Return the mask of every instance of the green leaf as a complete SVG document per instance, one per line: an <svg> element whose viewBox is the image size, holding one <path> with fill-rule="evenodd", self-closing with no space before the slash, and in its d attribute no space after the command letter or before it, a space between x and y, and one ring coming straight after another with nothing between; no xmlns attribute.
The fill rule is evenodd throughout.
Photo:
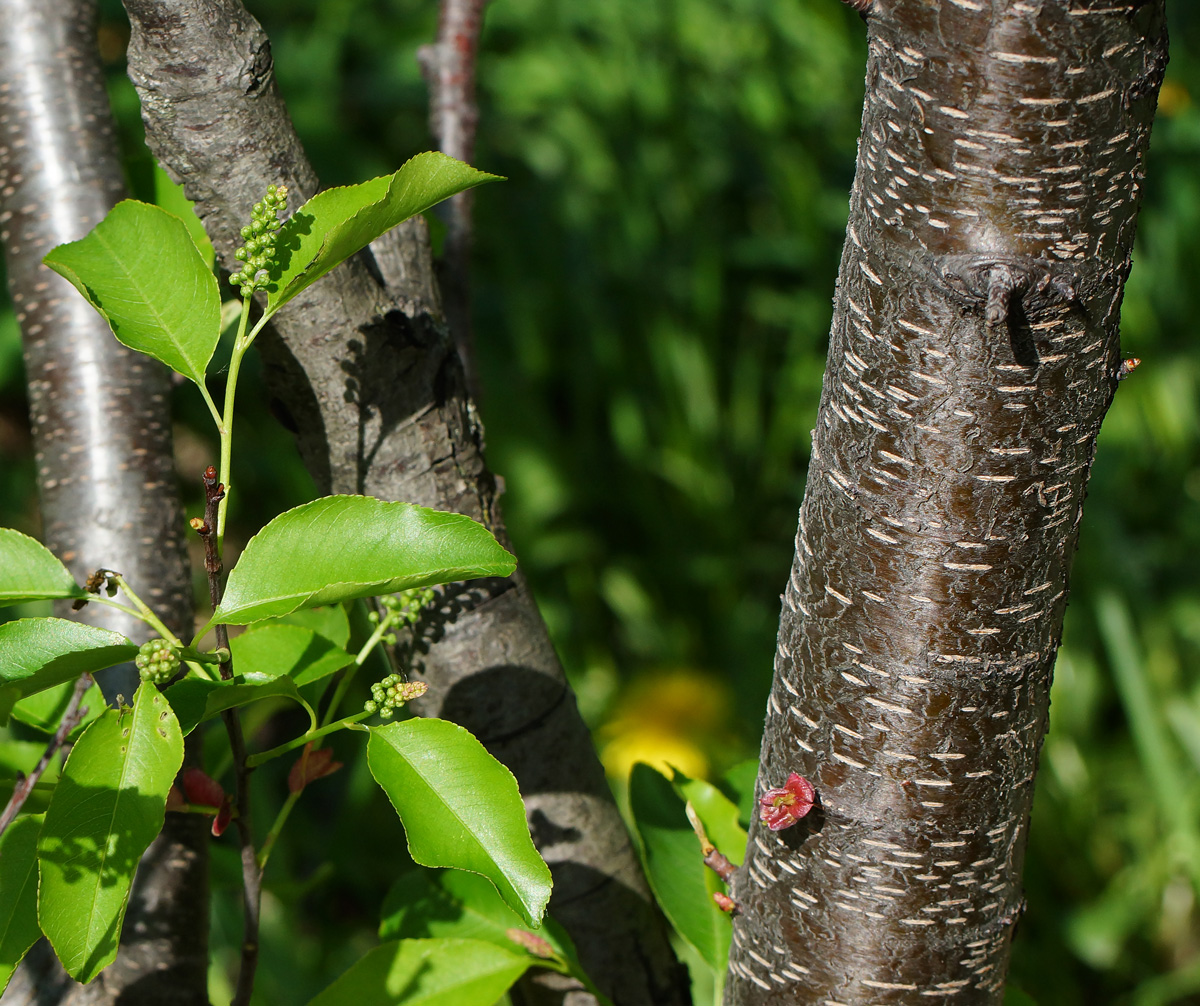
<svg viewBox="0 0 1200 1006"><path fill-rule="evenodd" d="M506 767L493 758L473 735L458 725L437 719L416 719L370 729L367 754L369 768L400 816L406 832L410 854L420 866L449 867L481 874L493 883L509 906L518 912L527 925L539 925L551 892L551 873L532 843L516 781Z"/></svg>
<svg viewBox="0 0 1200 1006"><path fill-rule="evenodd" d="M152 685L142 684L137 691L132 708L110 709L92 723L73 747L48 808L38 845L40 887L38 909L41 926L67 972L77 981L87 983L115 958L132 879L141 855L163 827L166 796L183 759L183 738L169 703Z"/></svg>
<svg viewBox="0 0 1200 1006"><path fill-rule="evenodd" d="M65 566L43 545L32 538L12 529L0 528L0 607L36 600L79 597L86 596L85 591L77 585Z"/></svg>
<svg viewBox="0 0 1200 1006"><path fill-rule="evenodd" d="M1004 1002L1004 1006L1037 1006L1034 1000L1027 994L1015 986L1010 984L1005 987Z"/></svg>
<svg viewBox="0 0 1200 1006"><path fill-rule="evenodd" d="M690 943L715 973L723 974L727 964L731 934L730 920L712 901L712 892L723 889L715 874L704 865L700 844L687 819L683 801L669 781L649 766L639 763L634 767L630 780L630 806L641 843L648 880L665 915L682 937Z"/></svg>
<svg viewBox="0 0 1200 1006"><path fill-rule="evenodd" d="M54 734L74 692L74 681L67 681L29 696L16 703L11 712L12 718L47 734ZM93 684L83 695L80 706L88 710L74 732L79 731L104 711L106 704L99 687Z"/></svg>
<svg viewBox="0 0 1200 1006"><path fill-rule="evenodd" d="M238 675L227 681L216 681L190 675L166 689L164 695L173 709L183 735L188 735L200 723L216 717L223 711L268 698L286 698L303 706L312 714L292 679L286 676L255 675Z"/></svg>
<svg viewBox="0 0 1200 1006"><path fill-rule="evenodd" d="M182 185L176 184L155 160L154 167L154 203L181 220L207 267L211 270L215 260L215 251L204 227L195 212L193 203L186 196Z"/></svg>
<svg viewBox="0 0 1200 1006"><path fill-rule="evenodd" d="M465 516L362 496L330 496L307 503L277 517L250 540L229 575L223 600L201 635L214 623L243 624L305 608L416 587L484 576L507 576L515 567L515 560L483 526Z"/></svg>
<svg viewBox="0 0 1200 1006"><path fill-rule="evenodd" d="M329 987L309 1002L309 1006L471 1006L492 1006L529 966L529 957L507 952L489 943L466 939L397 940L380 946L369 952Z"/></svg>
<svg viewBox="0 0 1200 1006"><path fill-rule="evenodd" d="M84 239L53 248L42 261L69 281L108 322L119 342L133 349L152 356L199 385L203 385L204 373L220 335L220 300L217 282L181 220L158 207L128 199L117 204Z"/></svg>
<svg viewBox="0 0 1200 1006"><path fill-rule="evenodd" d="M0 993L4 990L21 959L40 936L37 912L37 891L38 877L36 848L43 817L27 815L16 819L6 830L0 843Z"/></svg>
<svg viewBox="0 0 1200 1006"><path fill-rule="evenodd" d="M0 624L0 686L13 688L18 699L95 671L134 659L139 649L119 633L59 618L28 618Z"/></svg>
<svg viewBox="0 0 1200 1006"><path fill-rule="evenodd" d="M738 763L726 771L715 785L738 806L738 822L744 829L748 829L756 811L755 790L759 765L758 759L748 759Z"/></svg>
<svg viewBox="0 0 1200 1006"><path fill-rule="evenodd" d="M278 272L268 287L267 313L273 312L386 231L455 194L500 177L477 170L444 154L429 151L410 158L397 172L356 185L330 189L316 195L296 211L279 232L277 246L282 254Z"/></svg>
<svg viewBox="0 0 1200 1006"><path fill-rule="evenodd" d="M739 825L739 808L713 785L703 780L692 780L676 770L673 783L680 796L692 804L712 844L737 866L742 866L749 834Z"/></svg>
<svg viewBox="0 0 1200 1006"><path fill-rule="evenodd" d="M303 685L330 675L353 662L354 657L311 630L297 625L272 624L253 628L231 639L230 646L234 669L243 677L289 677L298 685Z"/></svg>

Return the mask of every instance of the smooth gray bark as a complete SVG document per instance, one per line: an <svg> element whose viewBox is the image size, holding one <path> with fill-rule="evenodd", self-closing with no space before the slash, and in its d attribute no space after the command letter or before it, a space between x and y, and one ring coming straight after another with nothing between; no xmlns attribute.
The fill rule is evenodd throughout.
<svg viewBox="0 0 1200 1006"><path fill-rule="evenodd" d="M870 7L866 101L825 381L791 576L786 589L760 767L758 794L798 772L816 785L821 807L797 825L774 833L756 821L734 891L738 904L726 1002L739 1005L887 1003L1000 1004L1014 925L1023 910L1020 875L1038 758L1086 485L1097 435L1120 374L1118 318L1140 200L1143 164L1167 54L1163 0L876 0Z"/></svg>
<svg viewBox="0 0 1200 1006"><path fill-rule="evenodd" d="M0 0L0 237L5 247L9 287L23 335L45 542L81 582L98 567L118 569L176 632L189 632L192 608L171 446L167 374L158 364L119 345L105 323L67 282L42 265L41 257L55 245L83 237L125 193L97 50L93 0ZM69 981L44 943L36 947L3 996L4 1004L178 1004L184 1006L207 1004L207 838L202 821L174 813L140 865L117 961L87 988ZM145 625L119 612L93 604L74 616L68 606L58 613L118 631L139 643L150 636ZM136 670L131 665L97 676L110 699L119 692L131 698L137 682Z"/></svg>
<svg viewBox="0 0 1200 1006"><path fill-rule="evenodd" d="M483 430L466 390L462 368L443 321L422 220L395 230L292 302L259 340L274 410L295 433L305 463L322 491L364 493L465 513L487 524L504 540L496 480L483 461ZM522 790L535 840L555 875L552 911L571 933L593 978L618 1004L665 1006L686 1000L687 989L568 685L524 579L516 577L448 590L428 632L418 671L431 686L419 712L449 717L471 729L514 773ZM296 207L318 188L275 85L268 38L238 0L125 0L133 30L129 53L130 74L141 96L148 142L165 168L184 184L225 266L233 267L239 229L269 182L287 184ZM230 505L237 506L235 470ZM592 999L576 992L573 1003Z"/></svg>

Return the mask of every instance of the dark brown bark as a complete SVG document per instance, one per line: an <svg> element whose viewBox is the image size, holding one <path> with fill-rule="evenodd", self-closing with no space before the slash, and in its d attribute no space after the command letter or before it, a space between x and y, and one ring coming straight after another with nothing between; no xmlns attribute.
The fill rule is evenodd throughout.
<svg viewBox="0 0 1200 1006"><path fill-rule="evenodd" d="M275 409L296 432L302 456L321 490L364 493L465 513L486 523L504 539L495 481L482 456L482 433L455 350L442 321L423 221L400 227L295 300L259 340ZM518 577L471 586L446 599L420 670L431 687L419 711L454 719L471 729L515 774L525 799L536 842L555 875L553 911L571 933L594 980L621 1005L682 1003L687 993L571 692L524 580ZM318 189L274 83L268 38L237 0L125 0L132 25L129 72L142 97L148 141L165 167L183 182L225 265L231 267L240 227L269 182L286 184L297 206ZM236 507L236 476L230 500Z"/></svg>
<svg viewBox="0 0 1200 1006"><path fill-rule="evenodd" d="M41 264L41 257L57 244L82 238L123 194L123 183L96 49L93 0L0 0L0 238L5 242L10 290L23 333L45 541L81 581L100 566L119 569L174 630L185 633L191 626L191 599L171 450L167 374L158 364L117 344L106 324L68 284ZM33 966L18 973L3 999L4 1003L104 1003L207 1004L207 845L204 830L170 814L165 831L144 856L134 887L117 962L87 989L65 979L49 952L35 954ZM92 604L75 617L119 631L139 643L149 637L145 625L112 609ZM108 695L132 696L138 676L132 665L97 677Z"/></svg>
<svg viewBox="0 0 1200 1006"><path fill-rule="evenodd" d="M475 92L476 62L486 0L441 0L437 41L420 49L417 57L430 89L430 129L440 151L465 162L473 163L478 114ZM469 394L478 401L480 393L470 312L469 262L471 247L471 210L474 193L469 190L448 199L442 208L447 226L440 271L446 319L465 370Z"/></svg>
<svg viewBox="0 0 1200 1006"><path fill-rule="evenodd" d="M814 782L822 804L807 820L775 834L756 822L734 893L739 906L726 1000L730 1004L1001 1003L1012 931L1022 909L1020 873L1051 675L1067 598L1068 578L1096 436L1120 370L1118 320L1140 198L1142 167L1167 52L1162 1L877 0L870 8L866 103L825 381L792 573L786 590L759 777L760 793L796 771Z"/></svg>

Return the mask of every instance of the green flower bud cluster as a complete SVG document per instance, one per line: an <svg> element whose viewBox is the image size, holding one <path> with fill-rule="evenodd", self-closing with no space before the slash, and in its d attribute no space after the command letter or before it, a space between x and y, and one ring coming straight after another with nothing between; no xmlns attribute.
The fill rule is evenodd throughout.
<svg viewBox="0 0 1200 1006"><path fill-rule="evenodd" d="M385 611L390 622L411 625L415 624L423 610L434 602L436 595L432 587L410 588L393 595L384 595L377 599L380 605ZM377 612L371 612L368 616L372 623L378 623L380 617ZM395 636L389 636L384 639L390 645L395 645Z"/></svg>
<svg viewBox="0 0 1200 1006"><path fill-rule="evenodd" d="M397 674L391 674L371 687L372 698L365 703L364 711L370 714L378 713L383 720L391 719L396 709L412 699L424 694L427 690L427 685L423 682L406 682Z"/></svg>
<svg viewBox="0 0 1200 1006"><path fill-rule="evenodd" d="M181 667L179 654L166 639L157 638L149 641L141 646L135 660L142 681L160 685L167 683Z"/></svg>
<svg viewBox="0 0 1200 1006"><path fill-rule="evenodd" d="M235 257L244 264L243 268L230 276L230 283L241 288L243 296L265 288L269 281L268 268L273 264L276 247L277 234L282 224L277 214L286 211L288 192L286 186L269 185L264 200L253 207L251 224L242 228L240 233L245 244L236 250Z"/></svg>

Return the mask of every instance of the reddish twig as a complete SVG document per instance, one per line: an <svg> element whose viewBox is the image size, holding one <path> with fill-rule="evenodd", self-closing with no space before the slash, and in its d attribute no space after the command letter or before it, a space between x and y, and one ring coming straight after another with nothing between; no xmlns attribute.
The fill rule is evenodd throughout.
<svg viewBox="0 0 1200 1006"><path fill-rule="evenodd" d="M441 152L469 163L473 159L478 116L475 93L476 60L486 0L441 0L437 41L418 50L418 62L430 88L430 128ZM463 363L471 396L478 400L479 391L470 314L469 258L471 245L471 215L472 193L468 191L453 196L446 204L447 231L442 259L442 280L446 318Z"/></svg>
<svg viewBox="0 0 1200 1006"><path fill-rule="evenodd" d="M70 734L86 715L88 708L81 705L82 698L92 683L91 675L84 674L77 680L73 693L56 732L39 761L30 773L18 781L8 802L0 816L0 836L16 817L44 772L59 750L65 745Z"/></svg>
<svg viewBox="0 0 1200 1006"><path fill-rule="evenodd" d="M701 821L690 801L685 806L687 817L700 842L704 857L703 861L705 865L714 871L726 884L730 883L737 868L728 858L716 849L709 839Z"/></svg>
<svg viewBox="0 0 1200 1006"><path fill-rule="evenodd" d="M262 872L258 865L250 822L249 777L252 769L247 766L247 754L237 709L223 711L222 716L229 738L235 767L236 786L235 801L243 879L244 931L238 980L231 1006L249 1006L257 966ZM222 565L217 538L218 507L226 492L214 466L209 466L203 474L205 493L205 515L203 520L192 523L205 545L205 568L208 578L210 598L214 610L219 606L223 591L221 580ZM229 652L228 628L219 623L215 628L217 648ZM231 658L219 663L221 677L228 680L233 676Z"/></svg>

